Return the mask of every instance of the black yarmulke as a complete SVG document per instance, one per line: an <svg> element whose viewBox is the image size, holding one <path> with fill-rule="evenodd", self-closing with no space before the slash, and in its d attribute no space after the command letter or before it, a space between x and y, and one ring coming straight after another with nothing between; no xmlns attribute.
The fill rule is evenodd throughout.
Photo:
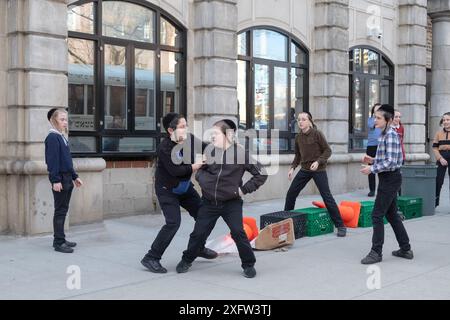
<svg viewBox="0 0 450 320"><path fill-rule="evenodd" d="M390 113L392 115L396 114L394 109L391 105L385 104L383 104L378 110L378 111L382 111Z"/></svg>
<svg viewBox="0 0 450 320"><path fill-rule="evenodd" d="M237 126L236 126L235 122L229 119L224 119L221 121L224 121L229 127L235 131L237 130Z"/></svg>
<svg viewBox="0 0 450 320"><path fill-rule="evenodd" d="M53 108L49 110L47 114L47 118L49 122L54 113L57 109L58 108Z"/></svg>
<svg viewBox="0 0 450 320"><path fill-rule="evenodd" d="M171 126L172 121L176 120L174 119L179 119L180 115L177 113L172 112L165 115L162 122L163 122L163 126L167 133L169 127L173 126L173 123Z"/></svg>

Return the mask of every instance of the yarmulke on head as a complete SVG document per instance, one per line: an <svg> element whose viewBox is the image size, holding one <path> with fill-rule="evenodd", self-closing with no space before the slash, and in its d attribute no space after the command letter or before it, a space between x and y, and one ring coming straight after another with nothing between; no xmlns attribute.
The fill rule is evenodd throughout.
<svg viewBox="0 0 450 320"><path fill-rule="evenodd" d="M392 115L392 117L394 116L395 112L394 108L390 105L386 104L382 104L378 110L378 111L382 111L388 113Z"/></svg>
<svg viewBox="0 0 450 320"><path fill-rule="evenodd" d="M229 119L223 119L223 120L229 127L235 131L237 130L237 126L236 126L235 122Z"/></svg>
<svg viewBox="0 0 450 320"><path fill-rule="evenodd" d="M55 112L59 109L57 108L53 108L49 110L47 114L47 118L49 122Z"/></svg>
<svg viewBox="0 0 450 320"><path fill-rule="evenodd" d="M230 129L232 129L235 133L237 129L235 122L229 119L223 119L214 123L214 126L219 127L224 134L226 134L226 131Z"/></svg>

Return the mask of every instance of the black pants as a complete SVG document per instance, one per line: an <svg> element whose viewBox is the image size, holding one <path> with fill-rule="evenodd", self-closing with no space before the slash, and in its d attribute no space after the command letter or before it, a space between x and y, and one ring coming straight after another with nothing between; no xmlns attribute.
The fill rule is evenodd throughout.
<svg viewBox="0 0 450 320"><path fill-rule="evenodd" d="M372 214L373 229L372 248L374 251L381 255L384 242L384 224L383 219L385 215L394 232L401 249L405 251L410 250L410 245L408 235L399 214L397 214L397 195L402 182L401 172L398 170L394 172L383 172L378 174L379 182L374 208Z"/></svg>
<svg viewBox="0 0 450 320"><path fill-rule="evenodd" d="M256 261L254 253L243 227L242 207L243 203L242 199L238 199L221 202L211 202L203 198L203 204L199 211L198 217L193 232L191 233L187 249L183 253L183 260L189 263L193 262L196 258L201 249L202 245L206 240L212 231L219 217L221 216L230 229L232 238L235 242L240 256L242 268L253 267Z"/></svg>
<svg viewBox="0 0 450 320"><path fill-rule="evenodd" d="M68 173L61 174L62 180L61 182L64 189L60 192L56 192L52 189L54 200L54 208L55 208L53 220L54 238L53 245L62 245L65 241L64 225L67 214L72 193L74 187L72 179L72 175Z"/></svg>
<svg viewBox="0 0 450 320"><path fill-rule="evenodd" d="M160 230L157 236L153 242L150 249L147 254L147 256L160 260L165 251L170 244L172 240L179 228L181 223L181 215L180 206L187 210L190 215L195 219L197 219L197 215L200 207L201 207L201 198L194 188L192 184L186 193L182 195L175 194L164 186L156 184L155 189L162 212L165 218L165 225Z"/></svg>
<svg viewBox="0 0 450 320"><path fill-rule="evenodd" d="M376 175L372 173L371 173L368 175L369 187L370 192L375 192L376 188ZM376 157L377 147L378 146L367 146L366 153L368 155L374 158Z"/></svg>
<svg viewBox="0 0 450 320"><path fill-rule="evenodd" d="M296 199L300 193L312 178L318 188L322 198L325 203L327 209L333 222L336 227L343 227L344 225L336 203L332 195L329 187L327 175L326 171L322 171L318 172L308 171L301 169L298 173L293 180L289 189L286 197L284 210L289 211L294 210L295 206Z"/></svg>
<svg viewBox="0 0 450 320"><path fill-rule="evenodd" d="M439 206L440 194L445 178L446 171L448 167L449 166L444 166L438 161L436 162L437 166L438 166L437 170L436 185L436 197L435 206ZM441 154L444 158L450 165L450 151L440 151ZM448 170L449 178L450 176L450 170Z"/></svg>

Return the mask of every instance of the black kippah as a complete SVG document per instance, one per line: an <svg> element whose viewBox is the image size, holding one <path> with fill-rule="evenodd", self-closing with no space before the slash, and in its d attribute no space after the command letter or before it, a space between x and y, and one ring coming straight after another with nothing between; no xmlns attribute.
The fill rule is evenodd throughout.
<svg viewBox="0 0 450 320"><path fill-rule="evenodd" d="M177 123L178 125L178 120L182 117L177 113L171 112L167 114L166 114L163 119L163 126L166 131L167 132L169 128L176 128Z"/></svg>
<svg viewBox="0 0 450 320"><path fill-rule="evenodd" d="M383 106L382 104L378 110L379 111L383 111L389 113L393 116L395 113L395 111L393 107L387 104L383 104Z"/></svg>
<svg viewBox="0 0 450 320"><path fill-rule="evenodd" d="M49 122L51 118L58 108L53 108L49 110L47 114L47 118Z"/></svg>
<svg viewBox="0 0 450 320"><path fill-rule="evenodd" d="M229 119L224 119L221 121L224 121L229 127L235 131L237 130L237 126L236 126L235 122Z"/></svg>

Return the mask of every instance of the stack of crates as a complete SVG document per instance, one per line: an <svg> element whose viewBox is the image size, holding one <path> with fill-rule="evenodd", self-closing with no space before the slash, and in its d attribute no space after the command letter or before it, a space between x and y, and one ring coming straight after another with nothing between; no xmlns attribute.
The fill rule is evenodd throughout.
<svg viewBox="0 0 450 320"><path fill-rule="evenodd" d="M406 220L415 218L422 217L423 200L420 198L416 197L400 196L399 198L398 196L397 204L399 209L403 214Z"/></svg>
<svg viewBox="0 0 450 320"><path fill-rule="evenodd" d="M373 223L372 222L372 213L374 206L375 202L373 201L361 201L361 209L359 218L358 223L358 227L362 227L364 228L368 227L372 227ZM385 217L383 220L385 225L386 223L387 225L387 220Z"/></svg>
<svg viewBox="0 0 450 320"><path fill-rule="evenodd" d="M306 214L306 236L311 237L332 233L334 229L334 225L328 213L327 209L323 208L311 207L306 208L294 210L291 212L296 212Z"/></svg>
<svg viewBox="0 0 450 320"><path fill-rule="evenodd" d="M260 216L260 228L261 230L268 225L290 218L294 219L293 220L295 239L303 238L306 234L306 227L307 223L306 214L296 212L284 211L280 211L278 212L268 213Z"/></svg>

